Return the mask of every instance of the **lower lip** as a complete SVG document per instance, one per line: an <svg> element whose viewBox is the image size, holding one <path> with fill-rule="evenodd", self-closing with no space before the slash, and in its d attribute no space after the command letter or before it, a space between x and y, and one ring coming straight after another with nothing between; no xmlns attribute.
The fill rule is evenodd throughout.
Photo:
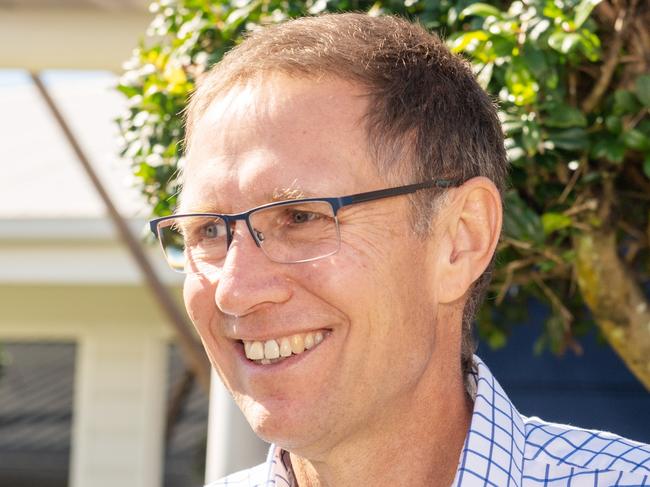
<svg viewBox="0 0 650 487"><path fill-rule="evenodd" d="M238 350L239 355L244 364L255 372L278 372L298 364L303 360L312 355L326 343L332 332L328 330L324 335L323 341L321 341L318 345L299 354L294 354L277 362L269 364L261 364L247 358L244 351L244 347L242 342L237 342L235 345Z"/></svg>

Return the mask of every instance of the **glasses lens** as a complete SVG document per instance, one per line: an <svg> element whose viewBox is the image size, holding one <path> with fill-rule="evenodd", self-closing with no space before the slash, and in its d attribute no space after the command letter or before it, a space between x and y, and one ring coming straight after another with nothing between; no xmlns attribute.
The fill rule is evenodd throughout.
<svg viewBox="0 0 650 487"><path fill-rule="evenodd" d="M340 243L338 224L331 205L326 202L310 202L290 203L259 210L250 215L250 223L261 247L268 257L272 260L283 263L294 263L308 261L334 254L338 251Z"/></svg>
<svg viewBox="0 0 650 487"><path fill-rule="evenodd" d="M188 216L164 220L158 224L159 238L167 261L171 268L179 272L204 274L213 271L219 267L227 252L227 239L226 224L221 218L213 217Z"/></svg>

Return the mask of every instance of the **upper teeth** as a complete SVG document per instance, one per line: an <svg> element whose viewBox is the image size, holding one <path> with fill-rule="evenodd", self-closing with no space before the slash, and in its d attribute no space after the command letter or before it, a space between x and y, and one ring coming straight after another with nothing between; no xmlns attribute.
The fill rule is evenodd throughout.
<svg viewBox="0 0 650 487"><path fill-rule="evenodd" d="M293 354L297 354L301 353L306 349L310 349L322 342L324 338L323 332L309 332L311 333L300 334L263 341L251 341L243 340L245 353L246 357L251 360L270 360L288 357Z"/></svg>

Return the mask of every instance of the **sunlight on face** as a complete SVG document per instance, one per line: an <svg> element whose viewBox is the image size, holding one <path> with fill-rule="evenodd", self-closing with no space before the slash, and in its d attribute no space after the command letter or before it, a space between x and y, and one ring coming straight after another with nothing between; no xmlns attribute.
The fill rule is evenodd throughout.
<svg viewBox="0 0 650 487"><path fill-rule="evenodd" d="M236 227L232 245L220 271L206 277L188 276L185 287L185 302L213 363L257 433L265 439L296 449L325 450L353 435L360 434L382 411L407 398L431 366L435 346L435 298L429 284L434 278L425 271L428 257L425 244L413 236L407 221L407 198L398 197L347 208L340 215L341 247L337 253L320 261L298 264L274 264L260 251L245 228ZM235 87L214 102L197 124L191 144L182 199L184 211L207 210L225 213L239 212L270 201L279 188L296 188L317 196L337 196L387 187L387 181L378 174L368 155L365 128L361 121L367 107L360 89L340 80L298 80L279 77ZM323 340L313 347L279 362L263 365L247 359L244 343L282 342L285 337L322 334Z"/></svg>

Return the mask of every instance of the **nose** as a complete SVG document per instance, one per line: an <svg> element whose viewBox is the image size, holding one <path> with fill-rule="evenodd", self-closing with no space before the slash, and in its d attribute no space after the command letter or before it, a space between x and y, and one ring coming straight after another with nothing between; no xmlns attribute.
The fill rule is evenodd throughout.
<svg viewBox="0 0 650 487"><path fill-rule="evenodd" d="M285 274L285 265L272 262L256 244L245 224L239 224L233 227L233 238L217 281L215 292L215 302L219 310L226 314L234 316L244 316L261 307L268 304L277 304L287 301L291 295L291 288L290 281Z"/></svg>

